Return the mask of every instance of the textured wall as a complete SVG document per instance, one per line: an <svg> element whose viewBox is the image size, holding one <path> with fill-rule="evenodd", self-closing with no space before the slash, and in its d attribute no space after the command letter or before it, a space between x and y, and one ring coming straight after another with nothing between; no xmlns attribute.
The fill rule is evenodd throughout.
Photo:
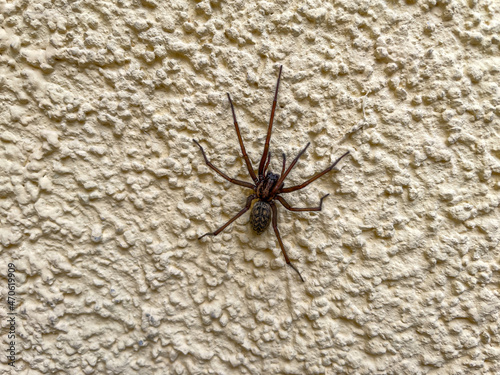
<svg viewBox="0 0 500 375"><path fill-rule="evenodd" d="M11 262L17 266L17 303L16 374L492 374L500 372L500 211L500 2L479 0L305 1L250 2L240 1L34 1L1 1L0 36L0 208L2 353L7 346L6 263ZM262 151L279 65L284 65L272 143L271 169L279 173L283 151L290 161L308 141L312 144L289 178L288 185L306 180L348 150L352 153L334 171L301 191L287 195L293 206L315 206L327 192L322 212L292 213L279 206L279 225L289 256L307 282L303 283L285 263L272 229L259 236L251 232L247 214L216 238L196 239L221 225L242 208L250 190L230 184L207 168L192 138L200 140L212 162L233 177L250 182L236 139L226 92L231 92L246 148L256 168ZM3 353L0 370L9 369Z"/></svg>

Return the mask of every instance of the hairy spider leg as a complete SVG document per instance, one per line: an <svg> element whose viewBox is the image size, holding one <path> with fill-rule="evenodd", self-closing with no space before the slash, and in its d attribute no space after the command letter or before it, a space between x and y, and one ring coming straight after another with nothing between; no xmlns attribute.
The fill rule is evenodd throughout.
<svg viewBox="0 0 500 375"><path fill-rule="evenodd" d="M256 184L258 180L250 160L246 152L246 150L242 139L237 121L233 104L229 93L227 93L227 94L230 104L232 112L234 124L238 138L238 139L242 153L250 175L254 182Z"/></svg>
<svg viewBox="0 0 500 375"><path fill-rule="evenodd" d="M264 167L268 152L272 130L273 123L275 111L277 103L277 98L279 89L281 73L282 71L282 66L280 66L279 74L276 87L272 108L270 120L263 153L261 159L259 166L258 174L260 179L264 178Z"/></svg>
<svg viewBox="0 0 500 375"><path fill-rule="evenodd" d="M256 196L257 195L253 194L247 197L247 201L245 207L232 218L222 226L215 231L213 232L209 232L199 237L198 239L202 239L204 237L208 235L216 236L221 232L228 226L237 219L250 209L253 200L256 199Z"/></svg>
<svg viewBox="0 0 500 375"><path fill-rule="evenodd" d="M321 211L322 209L322 204L323 200L330 194L327 194L320 199L320 203L318 207L308 208L295 208L290 205L283 197L279 196L274 197L284 206L284 207L290 211L300 212L301 211Z"/></svg>
<svg viewBox="0 0 500 375"><path fill-rule="evenodd" d="M277 193L279 194L283 193L287 193L295 191L301 189L305 187L314 181L332 170L340 160L349 154L349 151L348 151L340 157L329 167L323 171L315 175L305 182L299 185L294 186L280 189Z"/></svg>
<svg viewBox="0 0 500 375"><path fill-rule="evenodd" d="M197 141L193 139L193 140L199 147L203 155L205 161L208 166L216 172L222 177L228 181L235 184L252 189L255 189L255 186L253 184L243 181L235 179L230 178L211 163L206 156L206 155L203 148Z"/></svg>
<svg viewBox="0 0 500 375"><path fill-rule="evenodd" d="M283 175L285 171L286 163L286 156L284 152L283 155L282 153L283 161L281 173L280 175Z"/></svg>
<svg viewBox="0 0 500 375"><path fill-rule="evenodd" d="M281 238L277 224L277 208L274 202L272 201L268 203L270 203L272 211L272 225L280 246L283 254L288 265L297 272L302 282L306 282L305 281L298 270L290 261L286 252L282 241Z"/></svg>
<svg viewBox="0 0 500 375"><path fill-rule="evenodd" d="M272 191L271 195L278 193L276 192L281 189L283 185L283 182L292 169L295 165L299 159L304 153L306 151L310 144L310 142L308 142L304 149L300 152L292 162L286 171L287 172L282 173L282 174Z"/></svg>
<svg viewBox="0 0 500 375"><path fill-rule="evenodd" d="M269 152L268 155L267 161L264 168L264 173L265 173L269 165L271 157L271 152Z"/></svg>

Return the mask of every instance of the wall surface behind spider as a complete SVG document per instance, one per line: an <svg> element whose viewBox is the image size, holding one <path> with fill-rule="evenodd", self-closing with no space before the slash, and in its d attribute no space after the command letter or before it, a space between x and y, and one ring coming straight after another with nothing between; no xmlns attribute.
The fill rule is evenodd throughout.
<svg viewBox="0 0 500 375"><path fill-rule="evenodd" d="M0 236L2 373L23 374L489 374L500 373L500 210L500 4L494 0L320 1L65 1L2 1L0 23ZM256 168L262 152L279 66L283 69L271 147L271 169L280 172L282 152L289 162L308 141L311 145L287 180L287 187L304 181L350 150L337 169L301 191L286 195L294 207L314 207L327 192L322 212L288 212L279 204L278 223L288 254L305 279L304 284L285 262L272 228L260 236L253 233L246 214L217 237L196 238L222 225L242 208L251 190L230 184L208 168L192 138L198 139L213 163L234 178L251 182L239 149L226 92L232 95L246 148ZM15 370L7 364L7 263L16 265Z"/></svg>

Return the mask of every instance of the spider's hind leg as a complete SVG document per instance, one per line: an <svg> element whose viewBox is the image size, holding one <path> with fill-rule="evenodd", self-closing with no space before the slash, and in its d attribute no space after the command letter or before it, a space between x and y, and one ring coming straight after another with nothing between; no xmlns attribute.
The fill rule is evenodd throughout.
<svg viewBox="0 0 500 375"><path fill-rule="evenodd" d="M297 272L302 282L306 282L305 281L298 270L291 262L289 259L280 236L279 230L277 226L277 210L276 206L274 202L270 202L270 203L272 210L272 225L280 246L286 262L289 266Z"/></svg>
<svg viewBox="0 0 500 375"><path fill-rule="evenodd" d="M252 195L248 196L247 201L245 207L232 218L222 226L215 231L213 232L209 232L199 237L198 239L201 239L207 235L216 236L221 232L228 226L242 215L247 211L248 211L251 206L252 202L256 197L253 193Z"/></svg>
<svg viewBox="0 0 500 375"><path fill-rule="evenodd" d="M318 207L312 207L300 208L292 207L284 198L278 195L276 197L277 200L287 209L291 211L299 211L297 212L304 211L321 211L322 209L322 204L323 200L330 194L327 194L320 199L320 203Z"/></svg>

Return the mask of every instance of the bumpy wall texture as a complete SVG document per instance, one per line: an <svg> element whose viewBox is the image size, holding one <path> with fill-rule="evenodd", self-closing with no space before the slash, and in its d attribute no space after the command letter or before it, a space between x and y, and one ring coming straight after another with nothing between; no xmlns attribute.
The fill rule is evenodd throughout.
<svg viewBox="0 0 500 375"><path fill-rule="evenodd" d="M25 374L490 374L500 373L500 57L500 2L476 0L276 1L167 1L153 0L95 1L2 1L0 24L0 197L2 373ZM251 231L248 213L217 237L197 237L218 227L241 209L251 191L225 181L206 166L193 138L201 142L212 162L235 178L250 181L237 141L226 91L231 93L247 150L255 168L262 153L279 66L283 71L273 133L271 169L280 172L282 152L291 160L308 141L311 145L287 180L288 186L307 180L349 149L350 153L334 170L306 188L286 197L296 207L315 206L326 193L322 212L290 212L279 206L278 224L290 258L304 276L305 284L285 262L271 228L259 237ZM7 365L7 263L16 265L16 369Z"/></svg>

